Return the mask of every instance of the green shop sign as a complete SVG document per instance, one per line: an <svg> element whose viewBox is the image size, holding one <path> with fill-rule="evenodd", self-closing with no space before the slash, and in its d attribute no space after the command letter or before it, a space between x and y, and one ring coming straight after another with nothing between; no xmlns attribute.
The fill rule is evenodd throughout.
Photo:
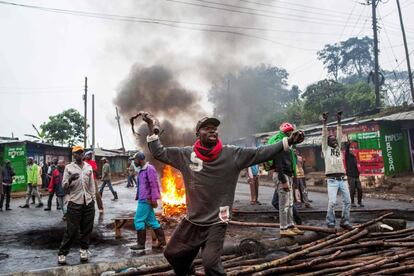
<svg viewBox="0 0 414 276"><path fill-rule="evenodd" d="M19 145L6 145L4 148L3 159L5 160L7 159L11 161L11 164L14 169L16 174L12 186L12 191L20 191L26 189L26 179L27 175L26 168L26 148L24 144Z"/></svg>
<svg viewBox="0 0 414 276"><path fill-rule="evenodd" d="M381 127L381 146L383 154L384 162L385 175L391 175L402 172L409 171L410 167L409 152L408 145L408 141L406 135L400 128L390 125L385 125Z"/></svg>

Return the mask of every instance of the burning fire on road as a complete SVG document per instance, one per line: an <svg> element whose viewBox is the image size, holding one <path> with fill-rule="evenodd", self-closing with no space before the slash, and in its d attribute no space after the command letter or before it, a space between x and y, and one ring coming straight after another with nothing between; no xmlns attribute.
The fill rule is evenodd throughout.
<svg viewBox="0 0 414 276"><path fill-rule="evenodd" d="M162 212L164 216L180 216L186 212L186 201L184 183L181 173L170 166L166 165L163 170L163 173L161 181L161 192L162 208Z"/></svg>

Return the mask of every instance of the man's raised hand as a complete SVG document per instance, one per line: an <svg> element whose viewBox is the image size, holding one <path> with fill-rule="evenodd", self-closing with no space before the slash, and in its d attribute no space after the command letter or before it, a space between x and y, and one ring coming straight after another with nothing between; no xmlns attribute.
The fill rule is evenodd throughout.
<svg viewBox="0 0 414 276"><path fill-rule="evenodd" d="M288 141L289 145L293 145L301 143L304 141L305 135L303 131L304 130L296 130L295 132L294 130L288 139Z"/></svg>

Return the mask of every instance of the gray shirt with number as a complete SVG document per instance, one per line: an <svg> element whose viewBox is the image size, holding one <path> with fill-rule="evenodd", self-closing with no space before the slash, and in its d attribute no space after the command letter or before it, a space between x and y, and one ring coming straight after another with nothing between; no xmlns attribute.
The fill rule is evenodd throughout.
<svg viewBox="0 0 414 276"><path fill-rule="evenodd" d="M205 162L198 158L195 153L192 146L184 147L164 147L160 142L157 135L147 137L149 149L155 159L170 165L181 171L184 181L186 190L187 210L186 218L194 224L205 226L221 223L227 223L230 218L230 214L234 199L236 186L240 171L252 165L274 159L274 156L289 148L286 137L282 142L255 148L249 148L224 145L217 158L211 162Z"/></svg>

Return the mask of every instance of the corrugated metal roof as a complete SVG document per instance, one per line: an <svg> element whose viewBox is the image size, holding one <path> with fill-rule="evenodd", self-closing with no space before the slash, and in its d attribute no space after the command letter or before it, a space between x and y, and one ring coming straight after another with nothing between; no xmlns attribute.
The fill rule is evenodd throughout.
<svg viewBox="0 0 414 276"><path fill-rule="evenodd" d="M94 150L94 154L95 156L104 157L129 157L129 155L125 153L113 150L109 150L101 148L95 148Z"/></svg>
<svg viewBox="0 0 414 276"><path fill-rule="evenodd" d="M382 117L373 119L376 121L401 121L414 120L414 110L412 111L402 112L389 115Z"/></svg>

